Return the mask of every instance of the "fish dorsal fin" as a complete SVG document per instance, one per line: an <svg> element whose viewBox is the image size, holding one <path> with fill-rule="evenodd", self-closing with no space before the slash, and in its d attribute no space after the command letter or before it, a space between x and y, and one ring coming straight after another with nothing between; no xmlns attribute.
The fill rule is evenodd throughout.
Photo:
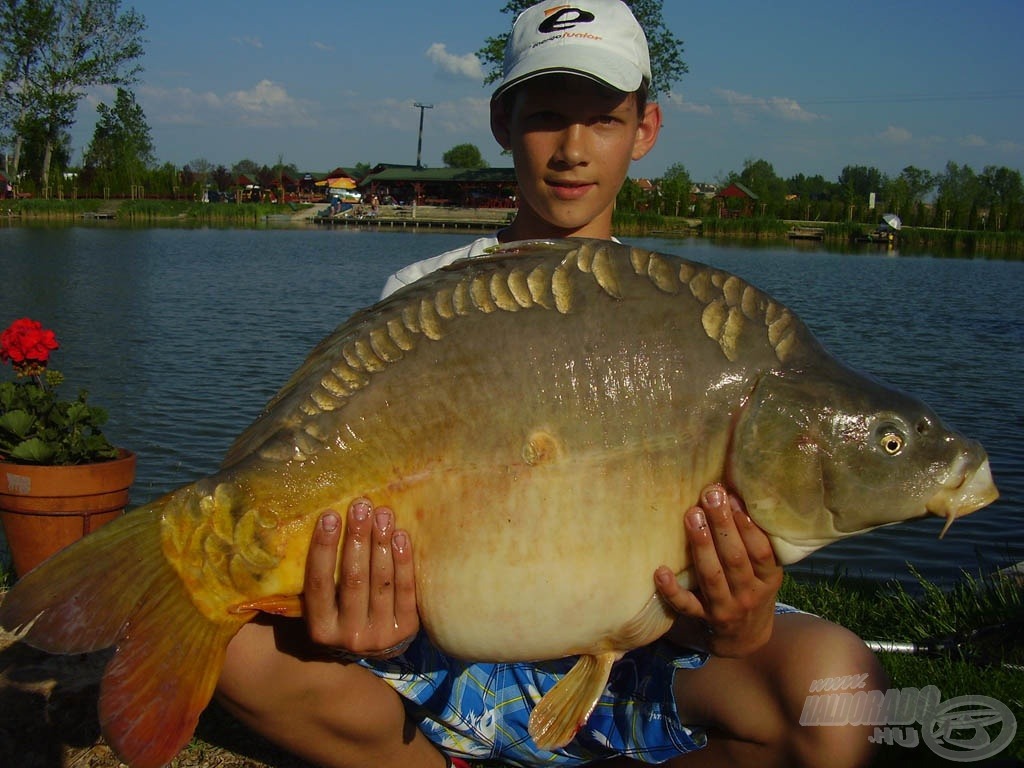
<svg viewBox="0 0 1024 768"><path fill-rule="evenodd" d="M608 681L613 664L621 657L623 653L610 651L596 655L582 655L572 669L541 699L531 714L528 726L529 735L540 749L555 750L568 744L590 716Z"/></svg>

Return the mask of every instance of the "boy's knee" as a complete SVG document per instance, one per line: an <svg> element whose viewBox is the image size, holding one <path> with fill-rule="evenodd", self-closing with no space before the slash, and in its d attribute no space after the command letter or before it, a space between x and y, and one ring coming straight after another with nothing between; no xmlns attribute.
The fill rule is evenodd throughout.
<svg viewBox="0 0 1024 768"><path fill-rule="evenodd" d="M828 756L829 764L839 766L859 766L869 764L876 749L869 740L873 730L870 726L852 724L838 716L840 699L853 696L859 691L885 690L888 686L888 679L877 658L854 633L838 625L808 617L797 621L797 638L782 671L785 680L788 700L784 705L788 715L790 751L798 765L820 765L823 756Z"/></svg>

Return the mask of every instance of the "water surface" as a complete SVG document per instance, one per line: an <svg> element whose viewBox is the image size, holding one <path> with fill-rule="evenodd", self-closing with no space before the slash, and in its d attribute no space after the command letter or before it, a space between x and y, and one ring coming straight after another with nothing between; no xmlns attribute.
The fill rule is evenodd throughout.
<svg viewBox="0 0 1024 768"><path fill-rule="evenodd" d="M235 436L250 423L317 342L355 310L375 301L386 277L405 264L464 244L466 233L376 232L341 229L136 229L100 227L0 227L0 325L27 314L56 330L62 346L51 364L66 374L71 387L86 386L95 402L110 409L110 438L140 455L132 504L140 504L213 470ZM938 518L899 525L833 545L792 568L801 571L842 569L874 578L910 580L908 562L928 578L949 585L961 571L1024 560L1024 452L1020 438L1024 421L1020 384L1024 379L1024 263L894 256L881 250L837 254L818 247L726 245L707 241L644 239L633 243L725 267L766 290L799 313L832 352L850 364L923 398L948 422L985 444L1003 497L990 508L956 523L941 543Z"/></svg>

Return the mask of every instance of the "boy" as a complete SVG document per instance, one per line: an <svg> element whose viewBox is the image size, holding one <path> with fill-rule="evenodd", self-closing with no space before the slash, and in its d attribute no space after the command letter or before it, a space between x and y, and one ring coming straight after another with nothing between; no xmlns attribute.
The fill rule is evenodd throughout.
<svg viewBox="0 0 1024 768"><path fill-rule="evenodd" d="M351 505L342 550L342 581L333 585L341 527L337 514L326 512L313 536L306 572L306 624L248 624L231 644L217 694L224 705L256 730L309 760L325 766L442 766L464 758L487 758L516 765L579 764L612 759L608 765L635 765L634 759L683 765L811 765L827 754L829 765L858 765L867 760L870 746L864 728L800 728L798 719L813 679L868 672L871 687L883 687L878 665L862 643L844 629L804 614L775 615L775 598L782 576L766 538L744 513L740 504L717 486L705 490L700 504L684 516L700 591L683 591L666 568L654 574L656 588L680 616L666 638L626 656L589 724L563 751L539 752L526 735L525 722L534 703L571 665L571 660L537 664L472 664L444 658L418 630L410 538L394 528L392 513L359 499ZM574 5L548 0L525 11L515 23L506 54L505 75L491 102L492 133L513 154L521 200L515 222L497 235L403 269L387 281L385 294L458 258L476 256L497 241L574 236L610 238L613 204L631 161L642 158L655 144L661 122L660 109L645 99L651 70L644 33L621 0L581 0ZM362 657L358 665L330 657L330 647Z"/></svg>

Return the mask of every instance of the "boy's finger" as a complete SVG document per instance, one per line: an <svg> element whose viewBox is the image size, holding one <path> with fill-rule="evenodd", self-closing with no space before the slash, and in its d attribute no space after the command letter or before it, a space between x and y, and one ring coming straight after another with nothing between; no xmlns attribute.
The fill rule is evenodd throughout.
<svg viewBox="0 0 1024 768"><path fill-rule="evenodd" d="M740 504L736 501L733 506L733 517L740 536L744 543L754 575L762 582L776 577L781 571L781 567L777 562L771 542L766 534L754 523Z"/></svg>
<svg viewBox="0 0 1024 768"><path fill-rule="evenodd" d="M750 577L752 570L745 544L737 528L729 496L719 484L707 488L702 496L702 506L714 535L713 537L720 562L730 584L734 587Z"/></svg>
<svg viewBox="0 0 1024 768"><path fill-rule="evenodd" d="M336 622L337 610L334 576L338 555L338 545L342 527L340 517L332 510L328 510L319 519L314 531L306 563L303 593L304 612L309 623L315 625L323 625Z"/></svg>
<svg viewBox="0 0 1024 768"><path fill-rule="evenodd" d="M402 629L409 629L412 633L418 629L418 611L416 601L415 583L411 540L407 532L403 530L396 530L392 538L392 547L394 563L395 593L394 601L395 609L395 621L397 626Z"/></svg>
<svg viewBox="0 0 1024 768"><path fill-rule="evenodd" d="M370 561L372 541L372 522L371 518L372 506L367 499L356 499L349 507L348 520L342 546L341 576L337 588L338 600L341 616L356 619L365 619L367 612L370 588Z"/></svg>
<svg viewBox="0 0 1024 768"><path fill-rule="evenodd" d="M368 595L369 602L368 613L371 625L378 627L391 626L394 622L395 611L394 596L394 566L392 550L393 516L390 509L382 507L373 511L372 544L370 558L370 579Z"/></svg>
<svg viewBox="0 0 1024 768"><path fill-rule="evenodd" d="M696 580L696 588L706 600L713 600L729 593L729 585L716 548L713 532L708 523L704 510L700 507L691 507L684 516L693 564L693 573Z"/></svg>
<svg viewBox="0 0 1024 768"><path fill-rule="evenodd" d="M697 596L692 592L683 588L669 568L661 565L655 572L655 580L658 592L674 611L682 615L702 619L706 618L704 608Z"/></svg>

